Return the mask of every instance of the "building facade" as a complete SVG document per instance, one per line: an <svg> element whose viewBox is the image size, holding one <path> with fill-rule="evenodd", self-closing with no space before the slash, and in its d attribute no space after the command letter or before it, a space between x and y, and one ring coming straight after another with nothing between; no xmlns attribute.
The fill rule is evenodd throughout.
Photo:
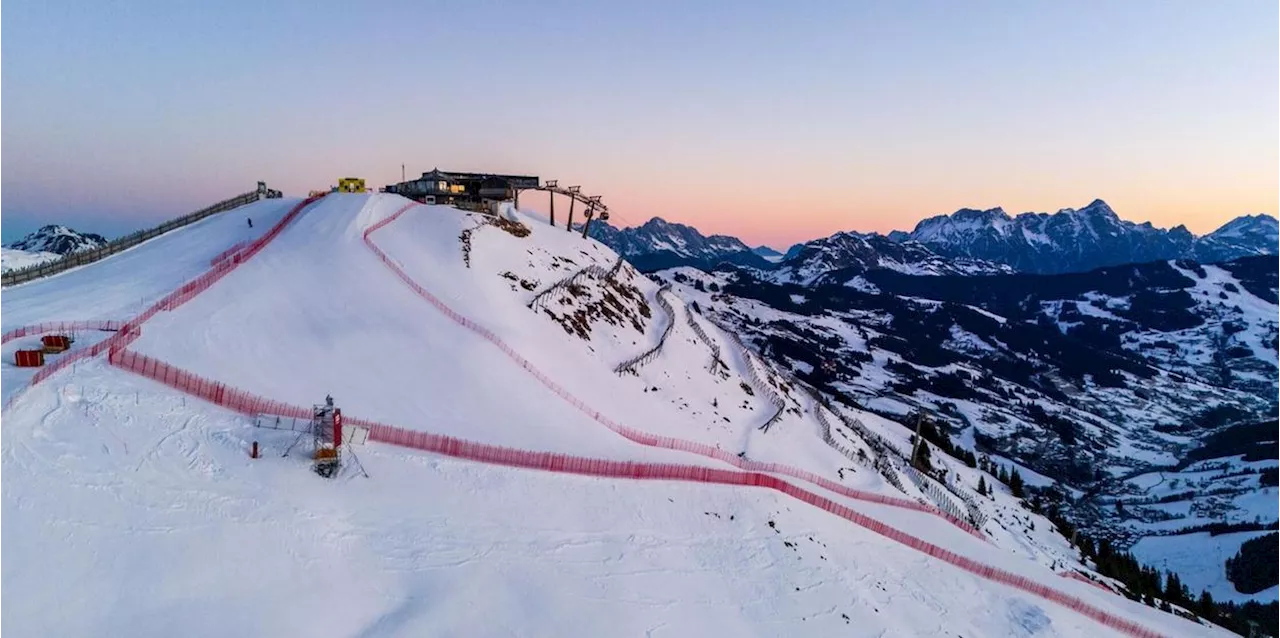
<svg viewBox="0 0 1280 638"><path fill-rule="evenodd" d="M410 199L429 204L452 204L467 208L482 208L486 203L512 200L518 190L540 187L538 176L526 176L457 172L447 172L434 169L419 178L387 186L385 192L398 194Z"/></svg>

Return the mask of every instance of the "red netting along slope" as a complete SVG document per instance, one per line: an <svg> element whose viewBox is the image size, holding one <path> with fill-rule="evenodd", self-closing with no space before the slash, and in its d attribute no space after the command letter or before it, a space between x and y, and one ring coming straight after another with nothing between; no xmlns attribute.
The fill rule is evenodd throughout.
<svg viewBox="0 0 1280 638"><path fill-rule="evenodd" d="M769 474L756 471L741 471L676 464L608 460L503 447L393 426L348 416L346 423L369 428L371 440L466 460L510 467L620 479L666 480L766 488L777 491L838 516L863 528L988 580L1006 585L1062 605L1105 625L1133 636L1155 638L1161 635L1134 622L1092 605L1077 597L1057 590L1032 579L971 559L916 537L834 501ZM188 394L247 415L267 414L295 418L310 418L311 409L268 399L185 371L150 357L126 350L110 352L109 361L114 365L154 380Z"/></svg>

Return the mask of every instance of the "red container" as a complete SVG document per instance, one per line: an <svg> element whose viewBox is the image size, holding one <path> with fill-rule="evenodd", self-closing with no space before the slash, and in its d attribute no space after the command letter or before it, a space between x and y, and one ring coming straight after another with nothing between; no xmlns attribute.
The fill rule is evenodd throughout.
<svg viewBox="0 0 1280 638"><path fill-rule="evenodd" d="M19 350L15 352L15 362L18 367L38 367L44 365L44 354L42 350Z"/></svg>
<svg viewBox="0 0 1280 638"><path fill-rule="evenodd" d="M61 352L69 349L71 342L70 338L65 335L46 335L41 339L45 352L52 353Z"/></svg>

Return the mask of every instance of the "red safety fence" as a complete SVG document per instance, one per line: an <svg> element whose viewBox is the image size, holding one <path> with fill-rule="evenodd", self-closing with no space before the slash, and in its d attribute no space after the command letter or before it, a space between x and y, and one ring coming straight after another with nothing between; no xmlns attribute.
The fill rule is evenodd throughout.
<svg viewBox="0 0 1280 638"><path fill-rule="evenodd" d="M3 342L26 336L55 332L71 332L89 330L112 331L116 333L110 337L87 348L69 350L61 354L49 364L43 366L34 373L26 387L29 388L38 384L52 375L82 359L98 355L108 350L113 343L129 343L138 336L137 327L125 330L126 323L118 321L56 321L24 326L4 333ZM13 393L5 404L6 409L21 395L22 391Z"/></svg>
<svg viewBox="0 0 1280 638"><path fill-rule="evenodd" d="M153 358L122 348L111 350L107 360L113 365L159 382L182 392L247 415L266 414L297 418L309 418L313 415L311 409L264 398L180 369Z"/></svg>
<svg viewBox="0 0 1280 638"><path fill-rule="evenodd" d="M1094 580L1074 571L1069 571L1059 574L1063 577L1087 583L1112 594L1117 593L1115 590L1103 583Z"/></svg>
<svg viewBox="0 0 1280 638"><path fill-rule="evenodd" d="M226 257L204 274L184 284L161 299L131 321L126 325L139 326L161 311L170 311L176 309L207 289L257 254L281 233L308 206L320 198L318 196L309 198L297 204L269 230L261 236Z"/></svg>
<svg viewBox="0 0 1280 638"><path fill-rule="evenodd" d="M1160 634L1030 578L988 565L942 548L770 474L667 463L654 463L600 459L558 453L531 451L486 444L443 435L407 429L349 416L344 423L368 427L370 440L466 460L510 467L611 478L679 481L765 488L775 490L836 515L873 532L991 581L1003 584L1057 603L1132 636L1157 638ZM180 369L148 356L122 349L112 351L108 358L111 364L162 383L177 390L247 415L265 414L293 418L311 418L311 409L268 399Z"/></svg>
<svg viewBox="0 0 1280 638"><path fill-rule="evenodd" d="M363 236L365 243L397 277L418 295L456 323L480 335L497 347L548 389L594 420L631 441L647 446L688 452L716 459L745 470L782 474L810 482L845 497L923 512L938 516L978 538L986 540L985 536L966 521L926 504L913 500L850 488L814 473L784 464L753 461L708 444L659 435L622 425L595 410L537 368L490 330L454 310L429 292L409 276L371 240L371 234L396 220L409 209L420 204L410 203L365 230Z"/></svg>
<svg viewBox="0 0 1280 638"><path fill-rule="evenodd" d="M120 321L53 321L19 327L3 333L0 343L8 343L14 339L23 337L57 332L62 333L92 330L107 331L118 331L124 324Z"/></svg>
<svg viewBox="0 0 1280 638"><path fill-rule="evenodd" d="M249 240L242 240L226 250L211 259L210 266L215 267L226 261L250 243Z"/></svg>

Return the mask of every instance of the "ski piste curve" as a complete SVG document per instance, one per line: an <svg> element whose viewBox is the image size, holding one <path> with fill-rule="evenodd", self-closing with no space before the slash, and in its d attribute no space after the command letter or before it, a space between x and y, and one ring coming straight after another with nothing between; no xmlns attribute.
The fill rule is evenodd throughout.
<svg viewBox="0 0 1280 638"><path fill-rule="evenodd" d="M606 460L496 446L351 418L351 423L369 426L375 440L462 459L512 467L618 478L671 480L769 488L834 514L878 534L991 581L1004 584L1065 607L1102 624L1132 636L1162 636L1158 632L1031 579L960 555L905 533L864 514L765 472L785 473L776 469L756 469L736 463L741 458L720 459L748 470L744 472L686 465ZM35 385L76 359L107 353L110 364L153 379L207 401L245 413L299 414L308 412L305 408L267 399L177 369L162 362L127 350L127 346L140 336L142 324L162 310L172 310L189 301L263 249L320 196L301 201L265 235L220 260L213 269L177 288L133 319L121 324L116 335L44 369L30 384ZM418 204L412 202L364 231L363 238L370 249L409 287L454 320L494 343L543 383L601 423L638 443L658 447L675 440L635 430L606 419L545 377L493 333L452 310L411 279L369 239L373 232L386 226ZM901 500L870 493L869 501L901 507ZM929 513L929 508L907 500L905 507ZM837 494L846 488L814 475L818 479L838 486ZM747 461L756 466L779 467Z"/></svg>

